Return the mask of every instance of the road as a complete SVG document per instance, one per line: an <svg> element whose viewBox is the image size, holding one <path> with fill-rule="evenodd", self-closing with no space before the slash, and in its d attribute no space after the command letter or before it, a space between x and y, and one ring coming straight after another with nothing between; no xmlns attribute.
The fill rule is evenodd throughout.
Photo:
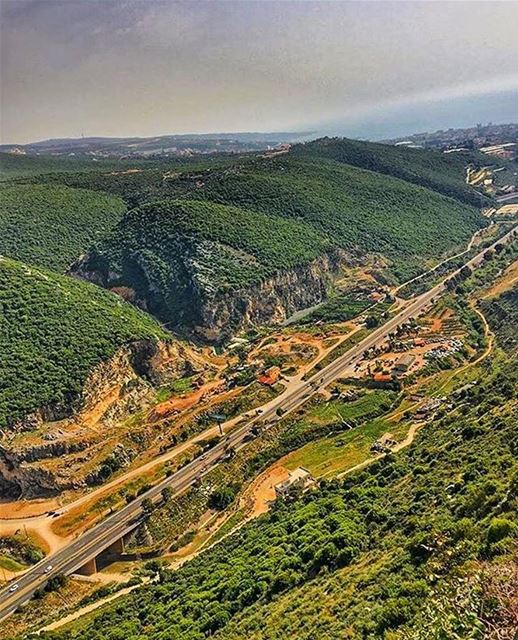
<svg viewBox="0 0 518 640"><path fill-rule="evenodd" d="M208 472L224 458L230 448L238 449L247 444L253 427L265 428L279 420L279 410L284 415L299 407L321 388L350 371L362 358L364 352L372 348L381 346L398 327L410 319L418 316L446 291L448 278L459 273L459 269L428 291L413 299L396 315L372 332L368 336L307 380L300 383L266 405L264 411L236 428L209 451L199 456L187 465L162 481L124 507L84 533L71 543L32 567L14 582L18 587L12 593L13 582L0 592L0 620L7 616L31 597L34 592L53 576L72 573L124 535L132 531L145 517L142 507L144 500L159 501L164 488L170 487L174 493L180 493ZM473 257L464 265L474 269L483 261L485 253L500 243L506 243L518 235L517 225L492 245Z"/></svg>
<svg viewBox="0 0 518 640"><path fill-rule="evenodd" d="M518 202L518 192L514 192L514 193L507 194L496 198L497 202L501 203L512 202Z"/></svg>

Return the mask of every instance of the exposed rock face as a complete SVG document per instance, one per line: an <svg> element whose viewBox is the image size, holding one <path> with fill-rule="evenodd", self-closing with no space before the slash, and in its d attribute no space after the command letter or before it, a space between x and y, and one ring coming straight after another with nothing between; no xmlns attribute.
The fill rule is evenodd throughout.
<svg viewBox="0 0 518 640"><path fill-rule="evenodd" d="M307 264L290 269L278 271L274 276L258 284L224 293L213 288L213 283L200 280L195 268L193 256L187 257L177 273L178 281L170 282L171 290L169 298L174 299L174 308L155 287L143 268L127 259L131 266L127 271L138 275L139 291L131 298L134 303L180 329L186 330L194 336L208 342L218 343L224 341L240 330L256 325L280 323L296 311L321 302L325 297L329 284L342 265L359 264L365 260L339 249L334 249ZM126 290L133 282L125 282L123 276L108 269L104 271L95 260L96 271L87 256L73 266L72 274L116 291ZM201 245L195 249L201 251Z"/></svg>
<svg viewBox="0 0 518 640"><path fill-rule="evenodd" d="M36 466L32 467L22 462L16 453L10 451L2 446L0 446L0 494L2 497L19 498L23 496L40 496L53 495L59 490L58 485L54 476L51 472L40 468Z"/></svg>
<svg viewBox="0 0 518 640"><path fill-rule="evenodd" d="M45 407L16 424L17 437L13 439L13 429L0 440L0 495L16 498L50 496L65 490L97 483L110 471L106 462L113 470L126 466L137 452L125 451L117 444L107 440L107 434L114 430L124 419L148 406L154 395L154 387L192 373L197 367L188 358L182 345L177 342L160 343L144 340L123 347L108 361L101 363L91 372L79 397L71 398L68 406Z"/></svg>
<svg viewBox="0 0 518 640"><path fill-rule="evenodd" d="M207 299L200 309L200 323L193 328L195 334L209 341L219 341L228 337L235 331L258 324L279 323L285 320L296 311L320 302L325 298L329 284L341 265L349 260L344 252L335 252L323 256L307 265L279 272L273 277L256 286L240 290L224 295L216 295L212 298Z"/></svg>

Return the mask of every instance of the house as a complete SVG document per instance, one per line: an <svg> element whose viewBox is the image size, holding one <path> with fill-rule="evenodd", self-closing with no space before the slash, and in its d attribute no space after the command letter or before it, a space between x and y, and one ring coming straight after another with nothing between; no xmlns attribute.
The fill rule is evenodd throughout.
<svg viewBox="0 0 518 640"><path fill-rule="evenodd" d="M278 381L280 376L280 368L276 366L272 366L266 370L257 378L258 382L266 386L271 386L275 385Z"/></svg>
<svg viewBox="0 0 518 640"><path fill-rule="evenodd" d="M388 433L383 434L378 441L381 445L388 447L392 447L396 445L398 443L397 442L394 438L392 433L386 432Z"/></svg>
<svg viewBox="0 0 518 640"><path fill-rule="evenodd" d="M391 375L387 373L386 373L379 372L375 373L373 377L373 381L377 383L389 383L393 382L393 379Z"/></svg>
<svg viewBox="0 0 518 640"><path fill-rule="evenodd" d="M424 347L426 344L426 342L424 338L416 337L414 340L414 346L419 347Z"/></svg>
<svg viewBox="0 0 518 640"><path fill-rule="evenodd" d="M369 298L372 302L376 302L374 303L380 302L386 298L385 294L377 291L372 291L374 292L370 293Z"/></svg>
<svg viewBox="0 0 518 640"><path fill-rule="evenodd" d="M277 498L284 497L290 494L294 489L306 489L314 484L314 480L309 471L303 467L299 467L294 470L289 472L288 478L274 487L275 493Z"/></svg>
<svg viewBox="0 0 518 640"><path fill-rule="evenodd" d="M429 415L439 408L443 401L443 398L431 398L414 412L414 420L422 420L426 419Z"/></svg>
<svg viewBox="0 0 518 640"><path fill-rule="evenodd" d="M269 376L271 378L276 382L278 381L280 374L280 368L277 366L272 366L265 371L265 375Z"/></svg>
<svg viewBox="0 0 518 640"><path fill-rule="evenodd" d="M373 443L371 447L371 451L381 453L389 451L397 444L397 441L394 439L393 434L387 432L381 436L378 440Z"/></svg>
<svg viewBox="0 0 518 640"><path fill-rule="evenodd" d="M394 370L398 373L404 373L408 371L411 367L415 361L415 356L409 354L405 354L398 359L395 364Z"/></svg>
<svg viewBox="0 0 518 640"><path fill-rule="evenodd" d="M262 375L258 377L258 382L266 386L271 386L275 385L278 381L280 376L280 368L277 366L272 366L266 370Z"/></svg>

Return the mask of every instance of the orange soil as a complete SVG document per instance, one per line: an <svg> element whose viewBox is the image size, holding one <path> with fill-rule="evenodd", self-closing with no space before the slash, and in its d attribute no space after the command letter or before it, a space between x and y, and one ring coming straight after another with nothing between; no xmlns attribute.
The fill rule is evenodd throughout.
<svg viewBox="0 0 518 640"><path fill-rule="evenodd" d="M177 397L170 399L155 406L150 417L151 419L155 418L160 419L165 417L175 410L182 411L191 408L202 400L207 394L211 392L213 393L222 387L223 384L221 380L215 379L203 385L198 389L193 392L180 397Z"/></svg>
<svg viewBox="0 0 518 640"><path fill-rule="evenodd" d="M51 519L43 516L28 522L17 520L11 520L0 522L0 536L13 536L17 534L25 535L47 555L53 553L58 550L66 544L70 538L63 538L55 534L51 528ZM2 572L2 577L4 576L8 580L15 576L24 573L25 569L20 572Z"/></svg>
<svg viewBox="0 0 518 640"><path fill-rule="evenodd" d="M276 497L274 487L279 483L285 480L288 476L289 471L281 465L276 465L261 474L255 479L244 493L240 502L249 506L250 512L246 519L252 519L268 511L269 505Z"/></svg>
<svg viewBox="0 0 518 640"><path fill-rule="evenodd" d="M275 352L284 354L289 353L293 345L306 345L315 347L320 351L322 348L322 343L324 339L317 338L313 336L300 332L287 335L281 333L280 335L274 336L276 342L271 342L272 335L266 338L254 349L249 353L249 360L252 360L256 357L263 351L270 351L274 354Z"/></svg>
<svg viewBox="0 0 518 640"><path fill-rule="evenodd" d="M60 505L56 498L51 499L31 500L24 500L9 502L0 502L0 520L5 519L28 518L41 515L44 512L58 509Z"/></svg>
<svg viewBox="0 0 518 640"><path fill-rule="evenodd" d="M452 309L444 309L439 316L434 316L436 317L431 318L431 323L429 327L429 331L433 333L439 333L442 331L443 323L454 315Z"/></svg>

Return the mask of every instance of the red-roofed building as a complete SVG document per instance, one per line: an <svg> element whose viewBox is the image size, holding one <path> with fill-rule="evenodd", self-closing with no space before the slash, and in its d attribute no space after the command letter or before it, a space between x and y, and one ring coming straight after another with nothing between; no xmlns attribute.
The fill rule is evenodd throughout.
<svg viewBox="0 0 518 640"><path fill-rule="evenodd" d="M379 372L374 374L373 379L375 382L388 383L392 382L393 380L392 376L390 374L382 373Z"/></svg>

